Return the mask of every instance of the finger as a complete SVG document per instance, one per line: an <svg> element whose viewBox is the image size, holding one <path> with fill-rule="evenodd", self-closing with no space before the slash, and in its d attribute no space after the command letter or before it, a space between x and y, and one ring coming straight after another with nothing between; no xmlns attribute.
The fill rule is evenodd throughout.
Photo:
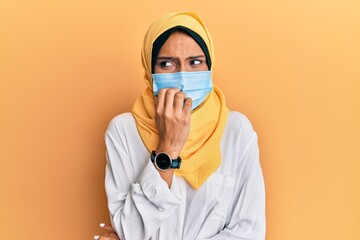
<svg viewBox="0 0 360 240"><path fill-rule="evenodd" d="M166 110L173 109L174 100L174 96L176 92L179 92L179 89L173 88L166 90L165 101L165 108Z"/></svg>
<svg viewBox="0 0 360 240"><path fill-rule="evenodd" d="M168 89L164 88L165 89L160 89L158 93L158 96L156 98L156 109L164 107L164 105L165 95Z"/></svg>
<svg viewBox="0 0 360 240"><path fill-rule="evenodd" d="M192 107L192 99L190 98L186 98L185 102L184 103L183 114L186 116L184 117L189 117L191 115Z"/></svg>
<svg viewBox="0 0 360 240"><path fill-rule="evenodd" d="M112 233L108 234L110 233L105 233L99 236L94 236L94 240L120 240L120 239L116 234Z"/></svg>
<svg viewBox="0 0 360 240"><path fill-rule="evenodd" d="M174 108L177 113L182 113L183 111L184 103L185 97L186 99L186 94L183 92L179 92L181 91L177 92L176 91L174 98Z"/></svg>
<svg viewBox="0 0 360 240"><path fill-rule="evenodd" d="M98 240L111 239L119 239L117 235L113 233L104 233L99 236L95 236L94 238L95 240L95 237L99 237Z"/></svg>
<svg viewBox="0 0 360 240"><path fill-rule="evenodd" d="M115 231L112 227L111 225L107 225L104 223L100 223L100 227L108 231L115 232Z"/></svg>
<svg viewBox="0 0 360 240"><path fill-rule="evenodd" d="M101 235L102 236L97 236L100 238L95 239L95 238L94 236L94 240L119 240L119 238L110 237Z"/></svg>
<svg viewBox="0 0 360 240"><path fill-rule="evenodd" d="M115 239L119 239L119 238L116 232L112 232L108 235L111 237Z"/></svg>

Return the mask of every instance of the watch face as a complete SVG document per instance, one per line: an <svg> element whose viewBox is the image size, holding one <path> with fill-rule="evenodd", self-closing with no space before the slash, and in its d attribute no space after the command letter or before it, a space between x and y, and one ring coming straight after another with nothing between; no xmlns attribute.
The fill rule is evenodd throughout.
<svg viewBox="0 0 360 240"><path fill-rule="evenodd" d="M163 153L159 153L156 157L156 163L157 167L163 170L169 169L171 165L171 160L169 156L167 154Z"/></svg>

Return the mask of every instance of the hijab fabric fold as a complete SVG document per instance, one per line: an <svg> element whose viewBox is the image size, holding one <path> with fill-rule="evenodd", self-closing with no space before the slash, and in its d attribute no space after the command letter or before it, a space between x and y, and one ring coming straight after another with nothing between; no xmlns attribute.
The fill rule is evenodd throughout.
<svg viewBox="0 0 360 240"><path fill-rule="evenodd" d="M225 97L219 88L215 84L213 90L209 95L205 101L191 113L190 133L186 142L180 154L182 159L181 168L176 170L175 174L184 178L194 189L198 189L206 180L219 166L221 162L220 141L226 122L229 111L226 106ZM144 80L148 87L144 91L137 99L133 107L132 112L135 119L138 131L143 142L149 152L155 150L159 142L159 138L155 120L155 99L152 89L151 64L153 43L161 34L170 29L177 26L183 26L197 33L204 41L207 45L212 63L214 66L214 50L212 41L209 33L199 17L195 13L189 12L178 12L176 13L170 13L155 21L149 28L144 38L142 50L141 54L142 58L142 62L145 72Z"/></svg>

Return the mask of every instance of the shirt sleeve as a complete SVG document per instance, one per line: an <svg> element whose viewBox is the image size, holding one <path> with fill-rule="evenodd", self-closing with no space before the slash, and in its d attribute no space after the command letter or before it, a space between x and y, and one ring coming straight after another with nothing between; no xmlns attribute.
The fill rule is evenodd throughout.
<svg viewBox="0 0 360 240"><path fill-rule="evenodd" d="M244 167L236 180L233 211L230 216L230 221L218 234L209 238L204 238L201 240L216 240L225 239L230 240L234 239L241 240L264 240L265 238L266 221L265 212L265 191L262 171L259 160L259 153L256 133L254 133L253 137L245 151L242 155L240 160L244 162Z"/></svg>
<svg viewBox="0 0 360 240"><path fill-rule="evenodd" d="M108 205L111 217L111 221L114 228L121 239L141 240L148 239L157 231L162 223L171 216L175 209L181 202L180 192L177 188L176 180L174 177L171 190L151 163L150 158L138 177L135 176L132 161L137 161L130 158L126 145L127 145L126 138L117 132L114 135L109 128L105 135L106 145L106 155L107 161L106 168L105 187L108 199Z"/></svg>

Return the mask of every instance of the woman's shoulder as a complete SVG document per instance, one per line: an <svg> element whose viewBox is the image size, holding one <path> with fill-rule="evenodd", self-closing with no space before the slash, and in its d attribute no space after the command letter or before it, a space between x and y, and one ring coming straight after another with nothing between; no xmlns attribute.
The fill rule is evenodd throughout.
<svg viewBox="0 0 360 240"><path fill-rule="evenodd" d="M132 114L133 113L127 112L123 113L122 113L114 117L110 122L107 128L107 132L109 132L113 134L122 132L131 131L136 128L135 120Z"/></svg>
<svg viewBox="0 0 360 240"><path fill-rule="evenodd" d="M249 119L242 113L234 111L230 111L228 118L223 134L221 143L222 147L227 149L227 151L232 151L234 147L238 153L245 152L248 147L254 144L257 144L257 134L254 129Z"/></svg>
<svg viewBox="0 0 360 240"><path fill-rule="evenodd" d="M243 136L244 137L250 137L256 134L252 124L249 119L245 114L235 111L230 111L224 131L227 132L231 133L239 137L239 135Z"/></svg>
<svg viewBox="0 0 360 240"><path fill-rule="evenodd" d="M257 162L258 160L256 152L257 152L257 135L248 117L242 113L234 111L230 111L225 128L221 139L222 161L221 167L218 170L221 174L229 176L236 176L238 173L243 171L246 166L250 166L253 162ZM248 157L244 156L254 156L254 158Z"/></svg>

